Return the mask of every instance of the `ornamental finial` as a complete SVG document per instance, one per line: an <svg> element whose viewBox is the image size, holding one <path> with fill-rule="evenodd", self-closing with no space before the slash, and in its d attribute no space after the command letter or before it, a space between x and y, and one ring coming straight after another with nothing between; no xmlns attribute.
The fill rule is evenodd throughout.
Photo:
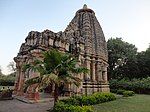
<svg viewBox="0 0 150 112"><path fill-rule="evenodd" d="M84 3L83 9L87 9L87 5L85 4Z"/></svg>

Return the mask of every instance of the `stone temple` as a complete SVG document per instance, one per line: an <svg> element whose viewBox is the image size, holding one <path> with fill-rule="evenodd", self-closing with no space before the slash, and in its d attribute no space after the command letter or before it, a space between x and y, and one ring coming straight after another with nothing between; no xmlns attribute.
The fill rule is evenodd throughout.
<svg viewBox="0 0 150 112"><path fill-rule="evenodd" d="M82 79L82 83L80 87L78 88L73 85L66 85L67 90L70 91L70 96L72 93L79 94L91 94L95 92L109 92L109 87L107 79L107 72L108 62L107 64L108 58L107 45L105 39L104 34L100 25L97 19L93 10L88 8L85 4L82 9L78 10L75 15L75 16L64 31L59 31L61 32L55 33L47 29L42 32L34 31L29 32L28 36L26 37L25 41L21 46L18 54L14 59L16 63L17 71L17 78L15 84L15 92L13 92L17 95L22 95L32 99L33 98L38 99L38 90L34 90L34 86L30 87L26 93L24 93L23 87L26 80L30 78L35 77L39 74L37 73L36 73L32 70L28 70L25 72L23 72L22 68L24 64L30 63L36 58L41 58L41 52L49 50L53 48L58 49L59 51L72 53L73 54L78 58L79 62L78 62L80 66L84 66L88 68L90 70L89 74L81 74L78 76ZM51 88L53 87L48 87Z"/></svg>

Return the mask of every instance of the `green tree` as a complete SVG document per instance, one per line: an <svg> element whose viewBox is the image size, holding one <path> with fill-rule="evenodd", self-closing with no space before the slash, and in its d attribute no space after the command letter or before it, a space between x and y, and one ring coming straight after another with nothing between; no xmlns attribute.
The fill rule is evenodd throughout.
<svg viewBox="0 0 150 112"><path fill-rule="evenodd" d="M3 76L2 70L0 66L0 76Z"/></svg>
<svg viewBox="0 0 150 112"><path fill-rule="evenodd" d="M10 71L15 72L16 72L16 66L14 61L13 61L9 63L7 67L8 67Z"/></svg>
<svg viewBox="0 0 150 112"><path fill-rule="evenodd" d="M75 58L68 54L62 53L58 51L54 50L50 50L52 51L44 52L43 56L43 60L38 60L36 59L33 63L25 65L24 70L30 69L30 68L35 71L40 73L40 75L34 78L27 80L25 84L26 84L26 88L27 87L33 84L38 84L38 87L41 86L52 84L54 84L54 103L55 105L58 100L58 89L61 84L68 84L72 83L79 87L81 80L81 79L76 76L80 73L86 73L89 71L86 68L77 66L77 61Z"/></svg>
<svg viewBox="0 0 150 112"><path fill-rule="evenodd" d="M146 77L150 77L150 45L149 48L148 47L146 51L141 51L143 52L138 53L137 58L138 66L140 70L139 73L139 77L141 78Z"/></svg>
<svg viewBox="0 0 150 112"><path fill-rule="evenodd" d="M135 66L137 61L136 62L137 47L136 49L135 45L129 43L124 41L120 38L111 38L107 41L108 49L108 59L109 67L108 69L109 79L113 78L117 78L117 79L125 77L133 77L131 76L130 76L134 72L136 72L136 71L137 68L131 68L133 67L137 67ZM131 69L135 70L135 71L131 71L133 70Z"/></svg>
<svg viewBox="0 0 150 112"><path fill-rule="evenodd" d="M14 61L13 61L9 63L7 67L8 67L8 68L11 72L11 73L7 75L11 75L12 77L16 77L16 65Z"/></svg>

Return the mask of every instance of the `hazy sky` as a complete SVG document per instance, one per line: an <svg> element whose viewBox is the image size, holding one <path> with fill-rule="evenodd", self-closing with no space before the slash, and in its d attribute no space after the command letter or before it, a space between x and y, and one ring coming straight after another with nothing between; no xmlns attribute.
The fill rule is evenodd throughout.
<svg viewBox="0 0 150 112"><path fill-rule="evenodd" d="M62 32L74 16L76 11L81 8L82 8L85 3L87 6L95 11L96 16L100 23L104 32L107 41L110 37L122 37L126 41L135 45L140 51L144 50L149 47L150 39L150 0L52 0L0 0L0 66L2 67L3 73L8 73L7 65L9 64L17 54L19 50L21 43L23 43L26 37L31 30L42 31L46 29L53 30L51 31L57 32L62 30Z"/></svg>

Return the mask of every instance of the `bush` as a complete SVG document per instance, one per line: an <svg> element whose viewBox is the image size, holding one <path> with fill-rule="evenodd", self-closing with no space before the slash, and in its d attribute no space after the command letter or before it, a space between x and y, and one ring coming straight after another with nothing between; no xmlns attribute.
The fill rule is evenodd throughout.
<svg viewBox="0 0 150 112"><path fill-rule="evenodd" d="M124 92L127 90L123 90L119 89L120 90L117 90L116 94L123 95L123 91Z"/></svg>
<svg viewBox="0 0 150 112"><path fill-rule="evenodd" d="M114 79L109 81L110 83L110 89L112 90L119 89L130 90L136 92L134 93L143 94L150 94L150 77L147 78L139 79L125 80L127 79L118 80Z"/></svg>
<svg viewBox="0 0 150 112"><path fill-rule="evenodd" d="M110 92L115 93L117 93L117 89L110 89Z"/></svg>
<svg viewBox="0 0 150 112"><path fill-rule="evenodd" d="M111 101L116 99L115 95L111 93L95 93L93 94L88 96L82 95L84 96L75 96L71 97L68 99L62 100L56 103L56 105L54 107L53 112L94 112L93 109L93 107L88 105L92 105L104 102Z"/></svg>
<svg viewBox="0 0 150 112"><path fill-rule="evenodd" d="M75 98L71 97L71 98L63 100L60 100L66 104L75 105L80 105L79 101Z"/></svg>
<svg viewBox="0 0 150 112"><path fill-rule="evenodd" d="M60 100L63 102L67 104L78 105L82 106L85 105L92 105L101 103L111 101L116 99L115 95L111 93L95 93L89 96L84 96L86 95L80 96L75 96L65 100Z"/></svg>
<svg viewBox="0 0 150 112"><path fill-rule="evenodd" d="M107 97L105 96L106 92L105 94L101 93L94 93L94 95L97 101L97 104L102 103L107 101Z"/></svg>
<svg viewBox="0 0 150 112"><path fill-rule="evenodd" d="M105 93L104 95L107 99L107 101L111 101L116 100L116 96L115 95L111 93L106 93L108 94Z"/></svg>
<svg viewBox="0 0 150 112"><path fill-rule="evenodd" d="M124 91L123 94L124 97L134 96L135 93L132 91Z"/></svg>
<svg viewBox="0 0 150 112"><path fill-rule="evenodd" d="M79 97L82 99L79 100L81 105L92 105L97 103L96 99L97 98L93 95L89 96L85 96Z"/></svg>
<svg viewBox="0 0 150 112"><path fill-rule="evenodd" d="M0 86L14 86L15 81L15 77L5 76L0 76Z"/></svg>
<svg viewBox="0 0 150 112"><path fill-rule="evenodd" d="M4 90L0 92L0 100L3 100L12 99L12 92L14 91L10 90Z"/></svg>
<svg viewBox="0 0 150 112"><path fill-rule="evenodd" d="M91 106L78 106L66 104L65 103L60 101L61 102L57 102L54 108L53 112L94 112L93 109L93 107Z"/></svg>

